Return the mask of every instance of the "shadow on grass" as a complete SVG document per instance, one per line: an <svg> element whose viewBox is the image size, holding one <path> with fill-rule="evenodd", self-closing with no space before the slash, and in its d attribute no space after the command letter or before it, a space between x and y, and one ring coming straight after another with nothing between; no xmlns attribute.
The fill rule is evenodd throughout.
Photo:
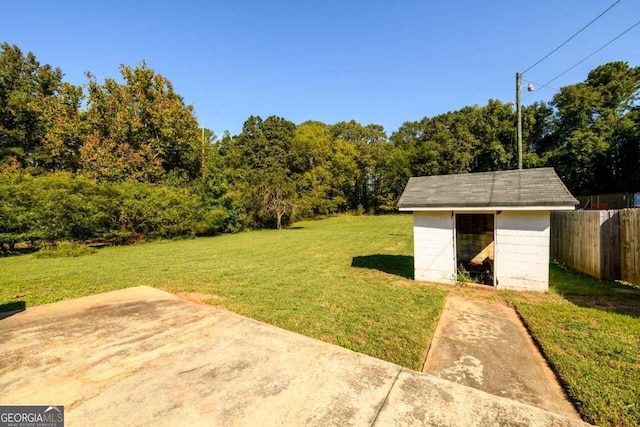
<svg viewBox="0 0 640 427"><path fill-rule="evenodd" d="M15 301L7 303L0 304L0 320L7 318L22 311L26 310L26 303L23 301Z"/></svg>
<svg viewBox="0 0 640 427"><path fill-rule="evenodd" d="M567 294L563 295L565 299L578 306L603 310L636 317L640 317L640 290L619 288L617 287L612 289L611 295L575 295Z"/></svg>
<svg viewBox="0 0 640 427"><path fill-rule="evenodd" d="M400 276L409 279L413 279L414 265L414 260L413 256L402 255L376 254L375 255L357 256L352 259L352 267L372 269L378 270L383 272Z"/></svg>
<svg viewBox="0 0 640 427"><path fill-rule="evenodd" d="M589 276L572 270L562 265L552 264L550 270L550 285L568 301L578 306L623 314L635 317L640 317L640 287L629 286L618 282L599 280Z"/></svg>

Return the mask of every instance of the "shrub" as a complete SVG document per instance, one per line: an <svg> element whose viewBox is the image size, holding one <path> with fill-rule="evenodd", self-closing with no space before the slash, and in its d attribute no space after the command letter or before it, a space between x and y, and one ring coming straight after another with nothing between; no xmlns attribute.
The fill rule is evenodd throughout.
<svg viewBox="0 0 640 427"><path fill-rule="evenodd" d="M47 258L70 257L78 257L83 255L87 255L95 253L96 249L80 243L64 241L55 245L55 246L42 249L34 254L32 255L36 258Z"/></svg>
<svg viewBox="0 0 640 427"><path fill-rule="evenodd" d="M189 189L177 188L132 182L112 184L118 196L119 202L117 209L117 221L120 232L133 232L148 237L173 237L190 234L195 234L200 231L198 225L202 216L202 207L197 197L190 193Z"/></svg>
<svg viewBox="0 0 640 427"><path fill-rule="evenodd" d="M232 231L236 220L232 212L223 205L205 207L203 200L189 189L133 182L109 183L99 183L67 173L54 173L35 177L21 174L0 174L0 251L12 250L17 242L54 242L60 240L87 241L101 241L118 244L134 242L144 238L173 237L206 233Z"/></svg>

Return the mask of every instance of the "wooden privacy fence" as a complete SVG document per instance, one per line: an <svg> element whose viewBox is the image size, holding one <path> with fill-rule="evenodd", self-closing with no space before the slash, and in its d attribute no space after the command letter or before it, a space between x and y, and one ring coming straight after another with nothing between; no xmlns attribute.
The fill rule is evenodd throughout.
<svg viewBox="0 0 640 427"><path fill-rule="evenodd" d="M621 267L621 279L636 284L640 284L640 209L624 209L620 211L620 233Z"/></svg>
<svg viewBox="0 0 640 427"><path fill-rule="evenodd" d="M557 211L551 213L550 248L551 256L577 270L583 272L599 279L612 280L620 279L631 282L640 284L640 209L621 209L623 210Z"/></svg>

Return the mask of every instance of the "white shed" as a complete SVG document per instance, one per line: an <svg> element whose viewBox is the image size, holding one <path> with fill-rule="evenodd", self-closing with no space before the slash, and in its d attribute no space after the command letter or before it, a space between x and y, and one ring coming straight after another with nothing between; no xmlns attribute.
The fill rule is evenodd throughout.
<svg viewBox="0 0 640 427"><path fill-rule="evenodd" d="M503 289L548 291L550 210L574 210L578 202L571 194L552 168L533 169L410 178L398 204L400 211L412 211L414 220L414 280L450 284L454 284L458 281L474 281Z"/></svg>

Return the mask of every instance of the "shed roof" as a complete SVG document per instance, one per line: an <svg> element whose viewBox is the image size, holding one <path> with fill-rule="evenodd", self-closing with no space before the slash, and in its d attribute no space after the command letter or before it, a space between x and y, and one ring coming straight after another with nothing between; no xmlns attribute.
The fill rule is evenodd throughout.
<svg viewBox="0 0 640 427"><path fill-rule="evenodd" d="M402 210L413 210L421 208L475 208L508 207L520 208L529 207L574 207L578 202L571 194L552 168L531 169L478 173L417 177L411 177L398 203L398 207Z"/></svg>

